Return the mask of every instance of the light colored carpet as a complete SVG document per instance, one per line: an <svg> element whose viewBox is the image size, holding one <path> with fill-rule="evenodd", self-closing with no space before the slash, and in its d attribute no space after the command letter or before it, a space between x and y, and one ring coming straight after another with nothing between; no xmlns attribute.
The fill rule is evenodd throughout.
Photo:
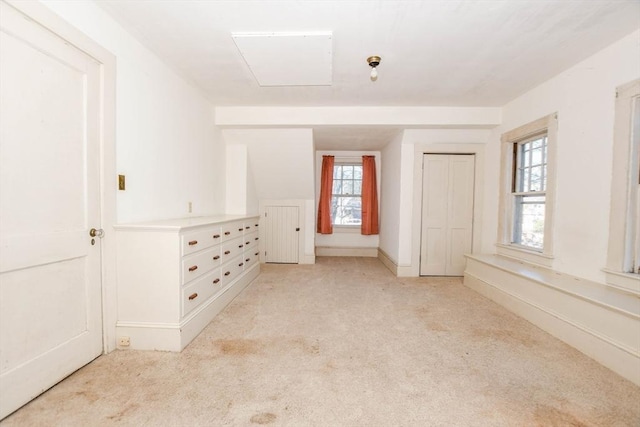
<svg viewBox="0 0 640 427"><path fill-rule="evenodd" d="M295 426L640 426L640 389L570 347L462 285L460 278L396 278L375 258L318 258L316 266L264 265L262 274L181 353L117 351L96 360L3 421L1 426L144 426L288 425Z"/></svg>

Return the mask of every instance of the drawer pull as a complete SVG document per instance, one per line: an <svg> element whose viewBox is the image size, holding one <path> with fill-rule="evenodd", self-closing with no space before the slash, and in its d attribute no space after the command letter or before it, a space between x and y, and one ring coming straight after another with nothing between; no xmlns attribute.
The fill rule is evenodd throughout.
<svg viewBox="0 0 640 427"><path fill-rule="evenodd" d="M193 241L189 241L188 244L189 246L193 246L198 244L198 241L196 240L191 240Z"/></svg>
<svg viewBox="0 0 640 427"><path fill-rule="evenodd" d="M187 270L190 272L192 272L198 269L198 266L196 265L192 266Z"/></svg>
<svg viewBox="0 0 640 427"><path fill-rule="evenodd" d="M228 271L224 273L224 276L227 276L231 274L230 271Z"/></svg>
<svg viewBox="0 0 640 427"><path fill-rule="evenodd" d="M239 228L238 231L243 231L243 228Z"/></svg>
<svg viewBox="0 0 640 427"><path fill-rule="evenodd" d="M255 241L259 240L259 237L257 237L254 239Z"/></svg>
<svg viewBox="0 0 640 427"><path fill-rule="evenodd" d="M246 226L245 228L246 230L250 229L250 226Z"/></svg>
<svg viewBox="0 0 640 427"><path fill-rule="evenodd" d="M242 248L245 246L242 244L237 247Z"/></svg>
<svg viewBox="0 0 640 427"><path fill-rule="evenodd" d="M245 261L245 262L249 262L250 260L250 258L246 258Z"/></svg>
<svg viewBox="0 0 640 427"><path fill-rule="evenodd" d="M217 279L213 280L213 284L216 284L220 282L220 279L219 278L215 278Z"/></svg>
<svg viewBox="0 0 640 427"><path fill-rule="evenodd" d="M193 300L198 297L198 294L196 293L191 294L188 298L189 300Z"/></svg>
<svg viewBox="0 0 640 427"><path fill-rule="evenodd" d="M246 245L249 245L250 243L250 241L245 242Z"/></svg>
<svg viewBox="0 0 640 427"><path fill-rule="evenodd" d="M259 225L260 224L255 224L255 227L258 227Z"/></svg>
<svg viewBox="0 0 640 427"><path fill-rule="evenodd" d="M220 235L218 234L214 234L216 235L213 235L214 240L215 239L220 238Z"/></svg>
<svg viewBox="0 0 640 427"><path fill-rule="evenodd" d="M241 267L245 264L242 262L237 265L240 267Z"/></svg>
<svg viewBox="0 0 640 427"><path fill-rule="evenodd" d="M230 254L230 251L228 250L223 253L226 255Z"/></svg>
<svg viewBox="0 0 640 427"><path fill-rule="evenodd" d="M217 255L213 257L213 260L218 260L220 257L220 255Z"/></svg>
<svg viewBox="0 0 640 427"><path fill-rule="evenodd" d="M226 235L224 236L227 236L231 234L231 232L230 231L226 231L224 234Z"/></svg>

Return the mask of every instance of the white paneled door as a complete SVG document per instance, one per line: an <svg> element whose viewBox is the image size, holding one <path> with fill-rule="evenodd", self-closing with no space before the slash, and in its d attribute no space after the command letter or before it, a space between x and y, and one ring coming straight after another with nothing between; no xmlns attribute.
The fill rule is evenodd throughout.
<svg viewBox="0 0 640 427"><path fill-rule="evenodd" d="M265 206L265 240L265 262L270 263L298 263L299 237L299 208L295 206Z"/></svg>
<svg viewBox="0 0 640 427"><path fill-rule="evenodd" d="M422 207L422 219L420 269L420 275L459 276L463 275L465 263L464 254L472 252L472 235L474 192L474 155L425 154L423 158Z"/></svg>
<svg viewBox="0 0 640 427"><path fill-rule="evenodd" d="M91 58L5 3L0 1L0 364L0 419L101 354L103 348L102 339L100 238L90 236L90 228L97 228L100 235L99 131L100 103L100 66Z"/></svg>

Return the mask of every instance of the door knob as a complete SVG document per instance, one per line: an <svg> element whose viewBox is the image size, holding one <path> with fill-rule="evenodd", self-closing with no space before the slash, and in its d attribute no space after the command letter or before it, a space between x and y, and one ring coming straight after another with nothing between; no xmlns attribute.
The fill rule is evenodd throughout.
<svg viewBox="0 0 640 427"><path fill-rule="evenodd" d="M98 229L92 228L89 233L91 237L97 237L101 238L104 236L104 232L103 229Z"/></svg>

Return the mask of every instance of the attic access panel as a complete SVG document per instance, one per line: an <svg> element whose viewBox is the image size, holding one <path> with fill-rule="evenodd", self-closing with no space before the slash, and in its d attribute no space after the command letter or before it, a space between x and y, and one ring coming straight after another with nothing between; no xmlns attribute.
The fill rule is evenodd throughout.
<svg viewBox="0 0 640 427"><path fill-rule="evenodd" d="M240 52L260 86L328 86L332 84L332 32L280 32L258 33L232 33L232 37Z"/></svg>

